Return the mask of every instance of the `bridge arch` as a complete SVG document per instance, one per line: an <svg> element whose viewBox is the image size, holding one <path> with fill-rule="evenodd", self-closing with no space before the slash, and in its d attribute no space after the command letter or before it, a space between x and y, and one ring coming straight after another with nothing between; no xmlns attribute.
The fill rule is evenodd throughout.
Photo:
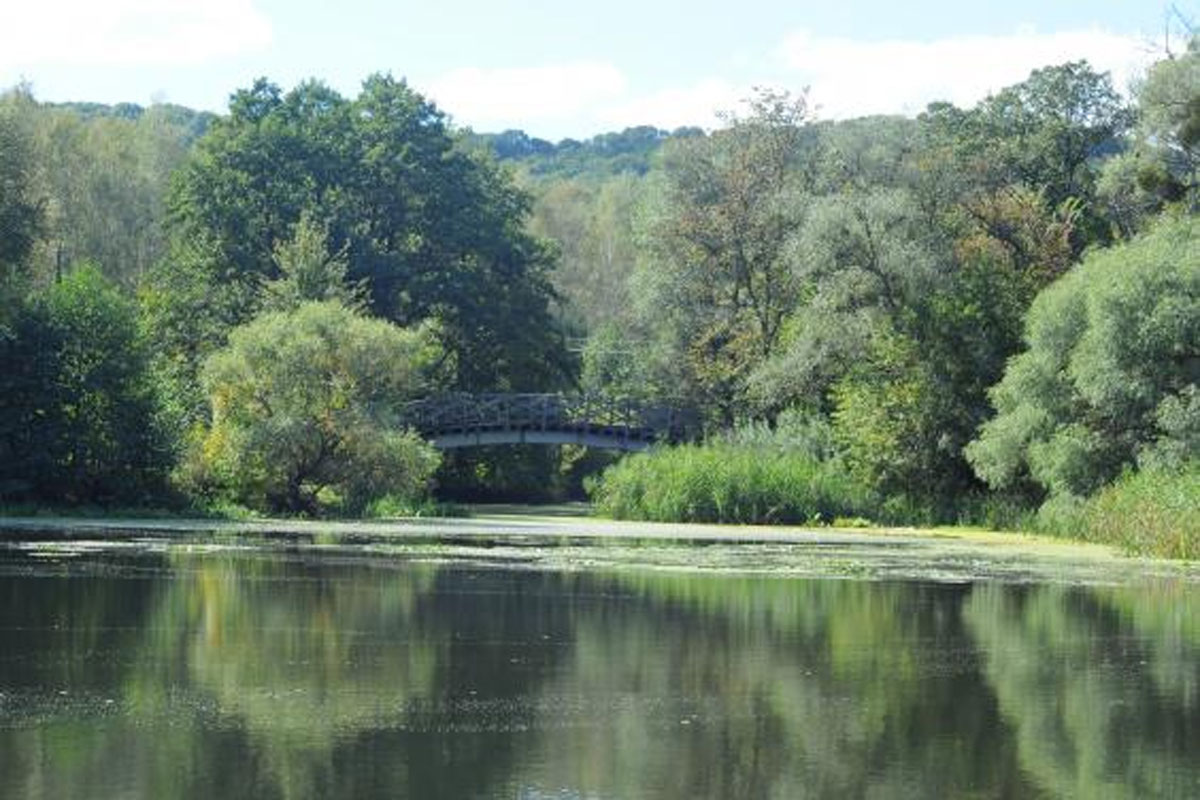
<svg viewBox="0 0 1200 800"><path fill-rule="evenodd" d="M403 410L403 422L440 449L506 444L576 444L589 447L630 451L644 450L656 442L677 442L692 438L698 429L696 415L688 410L625 398L616 398L593 394L475 394L458 393L431 397L409 403Z"/></svg>

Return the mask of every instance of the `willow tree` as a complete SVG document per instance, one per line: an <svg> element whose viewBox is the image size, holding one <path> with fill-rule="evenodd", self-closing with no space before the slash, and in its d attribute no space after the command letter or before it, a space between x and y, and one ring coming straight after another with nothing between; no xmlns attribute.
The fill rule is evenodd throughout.
<svg viewBox="0 0 1200 800"><path fill-rule="evenodd" d="M310 512L319 510L324 490L332 491L343 508L358 512L371 500L386 494L418 495L439 461L435 450L401 427L400 405L423 390L428 367L438 359L438 348L427 329L406 330L381 320L367 318L333 301L304 303L290 311L269 312L234 330L228 346L209 357L202 378L213 418L192 468L191 478L200 488L229 492L240 501L271 510Z"/></svg>

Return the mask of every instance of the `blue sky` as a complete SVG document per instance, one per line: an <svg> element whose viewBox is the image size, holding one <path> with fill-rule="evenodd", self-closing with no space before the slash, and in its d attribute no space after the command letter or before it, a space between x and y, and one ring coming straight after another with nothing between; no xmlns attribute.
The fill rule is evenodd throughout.
<svg viewBox="0 0 1200 800"><path fill-rule="evenodd" d="M1001 3L896 0L892 2L728 0L720 3L613 0L585 3L539 0L522 2L337 0L5 0L17 7L4 12L0 38L0 87L27 79L40 99L149 102L163 100L220 111L232 91L263 75L286 87L315 76L350 95L372 71L391 72L436 101L458 124L484 131L516 127L546 138L581 137L636 124L713 126L715 110L733 108L757 84L798 91L808 85L820 117L841 118L869 113L915 113L933 98L969 105L994 90L1022 79L1035 67L1083 57L1111 72L1122 89L1162 47L1166 4L1125 0L1011 0ZM1200 1L1175 4L1195 21Z"/></svg>

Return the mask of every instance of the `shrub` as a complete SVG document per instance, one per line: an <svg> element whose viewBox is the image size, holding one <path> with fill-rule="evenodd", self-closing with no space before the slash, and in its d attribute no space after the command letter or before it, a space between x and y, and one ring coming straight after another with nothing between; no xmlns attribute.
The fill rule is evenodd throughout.
<svg viewBox="0 0 1200 800"><path fill-rule="evenodd" d="M319 511L319 499L332 498L346 511L359 512L373 499L387 495L419 496L439 461L438 453L415 436L400 429L397 416L401 405L422 388L424 370L436 359L437 349L425 330L404 330L381 320L369 319L333 302L301 304L295 311L268 313L232 332L229 346L207 360L202 380L212 408L212 423L200 440L198 457L193 457L194 485L220 488L252 507L299 512Z"/></svg>
<svg viewBox="0 0 1200 800"><path fill-rule="evenodd" d="M856 517L866 515L872 502L868 493L831 463L817 461L805 453L778 448L737 446L723 442L656 449L650 452L631 455L606 470L589 488L598 512L617 518L657 521L743 523L827 523L838 517Z"/></svg>
<svg viewBox="0 0 1200 800"><path fill-rule="evenodd" d="M1094 541L1116 544L1133 553L1171 558L1200 559L1200 461L1193 461L1189 466L1178 471L1152 469L1128 474L1087 501L1084 508L1082 532L1085 538Z"/></svg>
<svg viewBox="0 0 1200 800"><path fill-rule="evenodd" d="M148 353L138 329L136 307L93 267L83 267L12 309L13 323L6 330L0 329L0 498L35 500L57 504L140 502L163 496L170 457L158 418L158 400L148 366Z"/></svg>

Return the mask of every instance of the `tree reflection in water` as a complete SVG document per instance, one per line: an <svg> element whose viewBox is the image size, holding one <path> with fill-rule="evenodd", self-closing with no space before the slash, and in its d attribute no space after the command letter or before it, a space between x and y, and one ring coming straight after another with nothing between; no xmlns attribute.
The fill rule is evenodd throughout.
<svg viewBox="0 0 1200 800"><path fill-rule="evenodd" d="M563 573L423 565L396 559L345 558L264 551L199 553L177 550L168 555L77 562L67 567L33 566L29 557L6 554L0 567L0 796L320 797L329 796L487 797L496 796L630 797L1188 796L1200 790L1200 757L1190 745L1200 731L1200 612L1195 588L1179 584L1116 589L810 580L667 572Z"/></svg>

